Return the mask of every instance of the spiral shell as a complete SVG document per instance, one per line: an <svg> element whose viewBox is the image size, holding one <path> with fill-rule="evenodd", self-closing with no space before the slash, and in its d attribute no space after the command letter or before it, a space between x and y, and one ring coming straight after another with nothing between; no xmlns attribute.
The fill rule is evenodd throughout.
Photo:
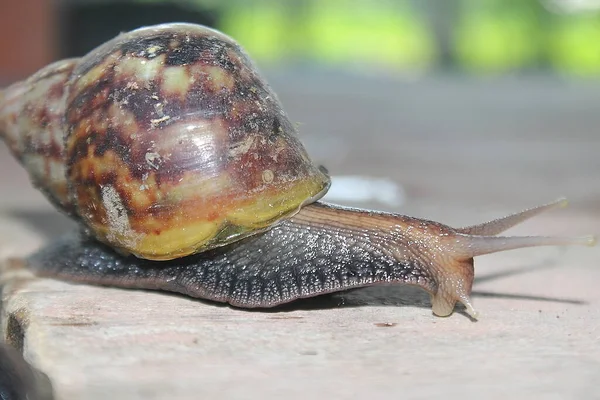
<svg viewBox="0 0 600 400"><path fill-rule="evenodd" d="M321 198L329 186L329 177L312 163L276 96L239 45L227 36L206 27L189 24L165 24L125 33L99 47L80 59L66 60L47 67L29 79L6 89L0 103L0 129L13 152L27 168L34 183L62 210L82 221L97 239L142 258L159 260L175 258L223 245L266 229L280 219L293 215L303 205Z"/></svg>

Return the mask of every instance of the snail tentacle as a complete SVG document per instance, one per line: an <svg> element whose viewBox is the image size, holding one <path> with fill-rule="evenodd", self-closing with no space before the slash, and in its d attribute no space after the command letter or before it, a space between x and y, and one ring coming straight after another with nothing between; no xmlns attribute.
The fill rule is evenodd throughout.
<svg viewBox="0 0 600 400"><path fill-rule="evenodd" d="M523 222L543 212L556 208L563 208L567 206L568 202L566 198L560 198L552 202L528 209L500 218L480 224L462 228L456 229L457 232L471 235L490 236L499 234L509 229L514 226Z"/></svg>

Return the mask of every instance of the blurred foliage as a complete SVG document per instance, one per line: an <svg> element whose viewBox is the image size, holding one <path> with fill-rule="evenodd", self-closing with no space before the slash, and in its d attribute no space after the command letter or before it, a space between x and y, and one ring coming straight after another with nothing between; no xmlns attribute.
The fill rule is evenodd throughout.
<svg viewBox="0 0 600 400"><path fill-rule="evenodd" d="M348 2L343 0L312 3L306 20L308 40L304 41L309 45L303 49L305 54L324 61L337 63L366 61L371 64L408 69L423 69L431 65L435 59L435 43L428 29L422 20L413 17L413 12L408 5L401 2L389 4L385 7L372 7L372 2L367 0L355 1L352 7L347 7Z"/></svg>
<svg viewBox="0 0 600 400"><path fill-rule="evenodd" d="M550 63L559 71L576 75L600 75L600 19L598 15L591 15L575 16L561 19L556 22L549 33L547 50Z"/></svg>
<svg viewBox="0 0 600 400"><path fill-rule="evenodd" d="M454 42L458 60L463 67L479 72L504 72L524 67L533 66L538 62L543 42L543 32L541 28L540 11L541 7L537 1L512 0L492 1L471 0L462 2L462 7L459 20L453 33Z"/></svg>
<svg viewBox="0 0 600 400"><path fill-rule="evenodd" d="M179 0L189 6L195 5L219 11L219 23L217 28L234 37L261 63L302 62L358 68L398 71L424 71L442 67L477 74L501 74L513 72L544 69L577 76L600 76L600 0L576 1L572 0L286 0ZM442 56L448 52L451 65L441 62ZM161 0L136 0L142 2L155 2ZM585 3L585 8L576 6Z"/></svg>
<svg viewBox="0 0 600 400"><path fill-rule="evenodd" d="M337 0L319 1L294 1L256 0L231 2L222 11L222 19L219 28L234 37L256 58L271 61L290 59L316 61L329 64L335 64L380 66L385 68L422 70L434 64L436 52L435 42L424 18L415 18L415 11L408 1Z"/></svg>

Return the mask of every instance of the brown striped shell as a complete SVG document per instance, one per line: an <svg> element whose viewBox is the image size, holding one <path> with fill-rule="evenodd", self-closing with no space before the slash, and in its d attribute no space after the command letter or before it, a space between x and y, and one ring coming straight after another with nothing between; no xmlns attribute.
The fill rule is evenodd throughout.
<svg viewBox="0 0 600 400"><path fill-rule="evenodd" d="M277 221L295 214L301 206L319 199L329 187L329 177L312 163L275 94L257 72L252 62L236 42L217 31L193 24L166 24L140 29L121 35L99 47L80 59L67 60L50 65L27 80L8 87L0 100L0 131L12 151L27 168L35 184L60 208L83 222L94 236L118 249L146 259L172 259L223 245L268 228Z"/></svg>

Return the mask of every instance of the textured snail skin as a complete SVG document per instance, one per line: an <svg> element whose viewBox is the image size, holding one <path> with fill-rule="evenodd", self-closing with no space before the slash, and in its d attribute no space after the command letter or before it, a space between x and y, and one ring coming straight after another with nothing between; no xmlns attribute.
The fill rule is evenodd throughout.
<svg viewBox="0 0 600 400"><path fill-rule="evenodd" d="M503 237L491 236L545 210L565 204L559 201L473 227L456 229L434 222L405 216L339 207L318 202L304 207L296 216L275 225L272 229L223 247L171 261L151 261L119 255L113 249L85 236L71 234L33 255L28 261L29 267L38 275L85 283L129 288L156 289L181 293L193 297L227 303L244 308L273 307L301 298L383 283L401 283L419 286L431 294L433 313L439 316L448 316L453 312L456 302L461 302L473 319L478 316L469 299L474 275L473 256L521 247L569 244L593 244L593 238L570 239L547 237Z"/></svg>
<svg viewBox="0 0 600 400"><path fill-rule="evenodd" d="M430 241L449 229L437 224L429 224L425 229L438 231L427 237L424 233L410 238L382 230L375 225L368 231L365 225L365 215L352 215L363 219L343 222L338 214L340 210L317 204L306 209L290 220L284 221L266 232L223 247L192 256L170 261L149 261L131 257L123 257L92 239L67 237L30 258L30 266L41 276L47 275L80 282L178 292L194 297L222 302L241 307L273 307L293 300L346 289L387 282L415 284L434 294L434 312L439 315L448 315L459 298L467 301L473 278L473 258L458 262L440 263L446 256L440 252L434 253L418 252L416 248L431 246ZM369 218L377 223L380 217L373 213Z"/></svg>

